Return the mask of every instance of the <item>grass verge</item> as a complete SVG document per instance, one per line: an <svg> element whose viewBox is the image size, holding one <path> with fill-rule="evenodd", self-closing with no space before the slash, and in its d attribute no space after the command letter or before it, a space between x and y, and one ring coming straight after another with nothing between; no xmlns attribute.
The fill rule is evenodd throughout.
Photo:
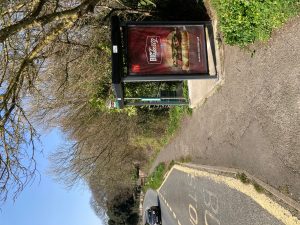
<svg viewBox="0 0 300 225"><path fill-rule="evenodd" d="M163 162L161 163L157 166L156 167L152 173L147 179L147 181L143 187L143 191L145 192L149 189L154 189L154 190L159 188L163 182L165 174L169 171L170 171L172 167L176 164L175 160L171 160L170 162L165 163ZM191 161L191 157L188 155L184 157L180 157L179 162L184 163L186 163Z"/></svg>
<svg viewBox="0 0 300 225"><path fill-rule="evenodd" d="M220 24L220 27L226 43L232 45L238 45L242 47L247 45L256 41L264 41L269 39L273 30L279 27L290 18L300 13L300 4L299 0L227 0L212 0L213 5L217 12Z"/></svg>
<svg viewBox="0 0 300 225"><path fill-rule="evenodd" d="M169 143L171 139L179 128L183 118L188 115L192 115L192 109L187 106L173 106L164 111L163 116L158 117L153 110L152 117L149 114L145 119L147 122L147 126L142 127L142 131L141 134L132 138L132 144L137 147L145 150L148 159L144 166L143 165L143 170L147 171L149 170L161 149L163 149L165 145ZM182 83L183 93L182 93L186 100L188 100L188 85L186 80Z"/></svg>
<svg viewBox="0 0 300 225"><path fill-rule="evenodd" d="M185 115L189 115L193 112L192 111L188 106L174 106L176 107L172 107L169 112L169 121L167 130L166 134L166 138L173 136L176 131L179 127L180 123L182 119Z"/></svg>
<svg viewBox="0 0 300 225"><path fill-rule="evenodd" d="M166 164L164 163L160 163L155 169L151 175L147 178L147 181L144 186L143 189L145 191L149 189L153 189L155 190L159 188L163 182L165 173L166 173Z"/></svg>
<svg viewBox="0 0 300 225"><path fill-rule="evenodd" d="M135 138L134 143L137 147L140 147L145 148L148 146L150 146L152 150L152 153L149 159L144 168L145 171L149 170L160 151L165 145L169 143L170 140L179 128L182 120L185 116L193 114L192 113L192 109L191 109L187 106L175 106L171 108L170 107L168 114L168 122L164 132L159 138L154 135L145 136L141 136L137 138Z"/></svg>
<svg viewBox="0 0 300 225"><path fill-rule="evenodd" d="M182 119L185 115L191 115L192 113L192 109L187 106L176 106L169 109L169 121L167 129L166 136L167 142L169 138L173 136L176 131L179 127L180 123ZM188 90L188 86L187 81L184 81L183 84L183 95L188 101L189 97Z"/></svg>

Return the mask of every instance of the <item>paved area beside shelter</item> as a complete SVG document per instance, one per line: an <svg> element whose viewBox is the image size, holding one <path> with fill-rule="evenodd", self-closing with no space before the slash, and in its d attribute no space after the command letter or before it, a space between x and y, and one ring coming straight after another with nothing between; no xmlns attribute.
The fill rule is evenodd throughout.
<svg viewBox="0 0 300 225"><path fill-rule="evenodd" d="M213 94L216 89L223 84L224 80L224 71L222 70L223 46L220 45L216 39L217 35L217 23L215 19L211 25L207 26L205 31L206 31L207 54L208 62L209 74L212 76L217 76L217 79L212 79L204 80L206 79L196 80L188 80L189 96L190 107L195 108L205 102L208 97Z"/></svg>

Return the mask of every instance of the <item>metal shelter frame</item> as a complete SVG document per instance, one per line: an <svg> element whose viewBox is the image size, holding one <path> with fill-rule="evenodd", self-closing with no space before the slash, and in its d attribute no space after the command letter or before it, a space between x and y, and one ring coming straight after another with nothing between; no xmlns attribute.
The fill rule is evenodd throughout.
<svg viewBox="0 0 300 225"><path fill-rule="evenodd" d="M213 79L217 79L217 75L212 76L208 73L186 74L165 74L149 75L145 74L141 75L129 75L127 62L128 60L128 48L127 43L128 31L128 27L137 25L142 26L148 26L161 25L165 26L172 25L205 25L203 26L211 25L211 21L166 21L168 22L157 21L123 22L121 23L117 15L111 18L111 33L112 49L111 47L112 55L112 85L117 100L117 104L120 109L126 106L163 105L161 106L170 105L188 105L189 103L181 98L171 97L154 98L152 97L139 97L141 96L127 98L124 95L124 83L135 82L148 82L152 81L157 82L166 81L164 82L177 81L192 80ZM128 100L141 100L136 102L128 102ZM205 45L206 56L207 54L207 46ZM209 68L207 64L207 71ZM205 38L205 42L206 44L206 36Z"/></svg>

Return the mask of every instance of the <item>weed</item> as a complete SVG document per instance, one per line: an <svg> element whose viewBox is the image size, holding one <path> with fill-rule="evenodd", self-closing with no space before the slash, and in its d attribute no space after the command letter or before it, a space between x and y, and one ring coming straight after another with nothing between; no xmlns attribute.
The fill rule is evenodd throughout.
<svg viewBox="0 0 300 225"><path fill-rule="evenodd" d="M247 177L245 173L238 173L236 176L241 182L245 184L249 184L250 182L250 181Z"/></svg>
<svg viewBox="0 0 300 225"><path fill-rule="evenodd" d="M183 81L183 96L186 97L184 98L188 100L189 98L188 81L187 83L187 81Z"/></svg>
<svg viewBox="0 0 300 225"><path fill-rule="evenodd" d="M254 187L256 191L260 193L264 192L264 188L256 182L254 180L250 180L245 173L238 173L236 176L241 182L245 184L249 184L251 183Z"/></svg>
<svg viewBox="0 0 300 225"><path fill-rule="evenodd" d="M284 186L279 186L279 188L278 188L280 192L284 193L285 194L290 194L289 186L287 185L282 185Z"/></svg>
<svg viewBox="0 0 300 225"><path fill-rule="evenodd" d="M264 192L264 188L260 185L254 181L252 183L256 191L260 193Z"/></svg>
<svg viewBox="0 0 300 225"><path fill-rule="evenodd" d="M168 166L168 170L172 170L170 169L175 165L175 161L173 159L169 164Z"/></svg>
<svg viewBox="0 0 300 225"><path fill-rule="evenodd" d="M190 155L185 155L187 156L181 156L179 160L179 162L183 163L187 163L192 161L192 159Z"/></svg>
<svg viewBox="0 0 300 225"><path fill-rule="evenodd" d="M219 84L215 87L215 91L218 92L221 90L222 86L223 85Z"/></svg>
<svg viewBox="0 0 300 225"><path fill-rule="evenodd" d="M251 53L251 58L253 58L256 52L256 50L253 50Z"/></svg>

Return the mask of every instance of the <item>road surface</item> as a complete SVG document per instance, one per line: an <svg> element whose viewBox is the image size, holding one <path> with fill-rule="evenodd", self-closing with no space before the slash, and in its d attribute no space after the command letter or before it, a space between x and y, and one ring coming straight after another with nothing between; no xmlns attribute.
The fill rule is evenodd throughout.
<svg viewBox="0 0 300 225"><path fill-rule="evenodd" d="M157 200L157 195L153 190L150 195L155 195L156 203L160 202L162 213L163 225L219 225L223 224L228 225L281 225L283 224L296 225L300 224L299 220L291 215L291 213L275 202L264 194L257 192L251 184L247 185L236 179L231 177L223 176L176 165L173 167L164 183L158 191L159 195L159 200ZM146 197L151 196L147 193L145 200L149 202Z"/></svg>

